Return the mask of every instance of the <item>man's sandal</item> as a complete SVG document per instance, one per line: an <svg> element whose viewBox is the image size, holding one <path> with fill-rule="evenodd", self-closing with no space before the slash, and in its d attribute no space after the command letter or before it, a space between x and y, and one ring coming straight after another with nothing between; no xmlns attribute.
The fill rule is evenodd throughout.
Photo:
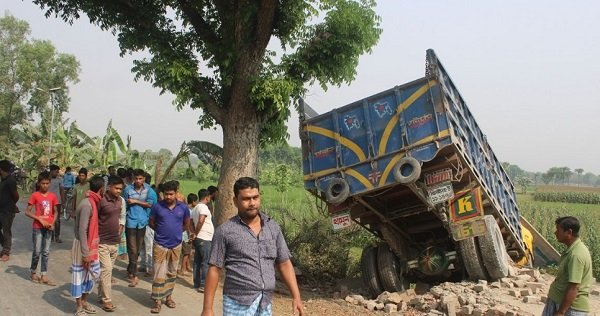
<svg viewBox="0 0 600 316"><path fill-rule="evenodd" d="M176 303L171 299L167 299L165 302L165 305L170 308L172 309L176 307Z"/></svg>
<svg viewBox="0 0 600 316"><path fill-rule="evenodd" d="M39 285L40 281L40 277L35 273L31 273L30 278L30 280L34 283L38 283Z"/></svg>
<svg viewBox="0 0 600 316"><path fill-rule="evenodd" d="M152 314L156 314L160 313L162 305L163 304L159 301L155 301L155 305L154 306L150 311Z"/></svg>
<svg viewBox="0 0 600 316"><path fill-rule="evenodd" d="M88 314L96 314L97 312L95 308L91 305L88 303L84 303L83 306L83 310Z"/></svg>
<svg viewBox="0 0 600 316"><path fill-rule="evenodd" d="M74 314L74 316L85 316L86 314L86 313L82 308L81 310L77 310Z"/></svg>
<svg viewBox="0 0 600 316"><path fill-rule="evenodd" d="M106 312L113 312L116 308L116 306L111 303L106 303L101 305L102 310L104 310Z"/></svg>
<svg viewBox="0 0 600 316"><path fill-rule="evenodd" d="M40 280L41 283L49 286L56 286L57 284L53 281L49 280L45 275L43 275Z"/></svg>

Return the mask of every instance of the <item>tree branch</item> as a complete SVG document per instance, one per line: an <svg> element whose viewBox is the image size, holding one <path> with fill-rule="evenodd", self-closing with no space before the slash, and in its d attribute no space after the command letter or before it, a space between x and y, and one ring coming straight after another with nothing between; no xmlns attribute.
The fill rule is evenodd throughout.
<svg viewBox="0 0 600 316"><path fill-rule="evenodd" d="M205 43L208 43L214 45L219 45L221 41L215 33L211 31L211 27L191 4L188 0L177 0L184 15L192 25L195 31ZM216 55L216 51L211 51L212 55Z"/></svg>
<svg viewBox="0 0 600 316"><path fill-rule="evenodd" d="M264 55L264 52L273 32L274 26L275 13L278 5L278 1L274 0L261 0L259 6L258 13L256 21L255 30L255 39L252 51L255 57L262 56Z"/></svg>
<svg viewBox="0 0 600 316"><path fill-rule="evenodd" d="M221 126L224 120L225 112L224 108L220 107L217 103L211 96L204 85L196 78L193 84L194 89L201 97L204 101L204 105L203 109L214 118L215 121Z"/></svg>

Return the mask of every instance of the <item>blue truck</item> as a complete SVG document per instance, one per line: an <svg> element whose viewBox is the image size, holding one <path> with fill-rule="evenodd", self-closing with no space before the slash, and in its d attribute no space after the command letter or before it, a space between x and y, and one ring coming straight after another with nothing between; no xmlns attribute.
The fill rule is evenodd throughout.
<svg viewBox="0 0 600 316"><path fill-rule="evenodd" d="M468 279L497 279L507 276L510 261L531 261L532 249L524 241L514 187L459 92L432 49L426 52L426 72L424 77L376 94L320 115L301 99L299 103L304 182L305 189L326 202L334 227L344 227L356 223L380 238L382 243L364 248L361 260L361 271L365 282L374 297L383 291L402 291L411 283Z"/></svg>

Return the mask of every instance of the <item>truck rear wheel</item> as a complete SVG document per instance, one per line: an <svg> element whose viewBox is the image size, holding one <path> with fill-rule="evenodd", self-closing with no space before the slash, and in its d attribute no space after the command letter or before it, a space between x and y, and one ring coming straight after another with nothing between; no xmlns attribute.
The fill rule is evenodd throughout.
<svg viewBox="0 0 600 316"><path fill-rule="evenodd" d="M344 179L340 178L332 178L329 182L324 193L327 202L334 204L338 204L344 202L348 198L350 194L350 190L349 185Z"/></svg>
<svg viewBox="0 0 600 316"><path fill-rule="evenodd" d="M378 272L377 259L377 249L373 246L368 246L363 249L361 260L361 272L364 284L367 286L369 293L372 297L377 297L382 291L383 293L383 288L380 280Z"/></svg>
<svg viewBox="0 0 600 316"><path fill-rule="evenodd" d="M392 292L404 291L408 289L410 285L409 282L404 279L402 275L403 269L398 259L387 244L382 244L378 246L377 253L377 262L379 275L382 286L385 291Z"/></svg>
<svg viewBox="0 0 600 316"><path fill-rule="evenodd" d="M418 160L412 157L405 157L400 159L393 168L392 172L395 180L402 184L407 184L414 183L420 176L421 170L421 166Z"/></svg>
<svg viewBox="0 0 600 316"><path fill-rule="evenodd" d="M486 232L484 235L477 237L479 242L480 250L485 267L491 279L498 279L506 277L508 274L508 256L502 235L499 227L495 219L492 215L485 215L484 219L486 226Z"/></svg>
<svg viewBox="0 0 600 316"><path fill-rule="evenodd" d="M475 242L475 238L471 237L458 242L462 259L463 264L468 275L471 280L486 280L487 278L486 274L483 267L483 263L479 254L477 250L477 246Z"/></svg>

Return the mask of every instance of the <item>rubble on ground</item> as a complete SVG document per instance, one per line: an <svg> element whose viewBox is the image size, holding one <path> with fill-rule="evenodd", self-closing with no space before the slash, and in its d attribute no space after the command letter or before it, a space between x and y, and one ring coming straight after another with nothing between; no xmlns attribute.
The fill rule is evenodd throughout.
<svg viewBox="0 0 600 316"><path fill-rule="evenodd" d="M437 315L460 316L528 316L532 314L523 310L517 305L523 304L544 304L550 283L551 277L542 275L537 269L524 269L517 269L508 277L489 283L483 280L476 282L465 281L458 283L447 282L432 287L424 294L418 295L413 288L403 292L383 292L375 299L368 299L360 295L347 294L344 300L349 304L361 306L370 311L393 315L424 315L433 316ZM507 299L500 300L501 295ZM516 304L519 300L522 303Z"/></svg>

